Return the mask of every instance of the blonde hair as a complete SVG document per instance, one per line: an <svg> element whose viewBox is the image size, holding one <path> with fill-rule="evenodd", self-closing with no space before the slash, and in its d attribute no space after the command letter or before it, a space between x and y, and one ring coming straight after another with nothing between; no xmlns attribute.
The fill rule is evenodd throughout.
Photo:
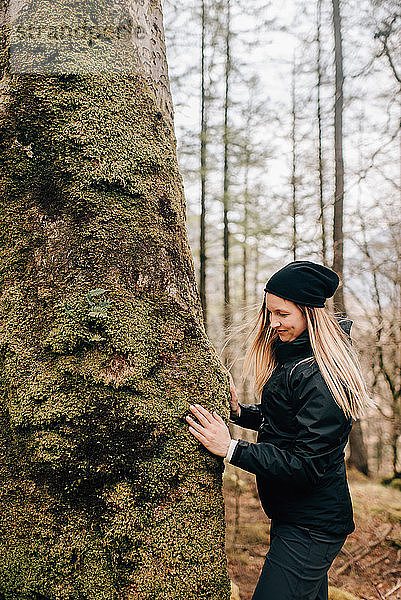
<svg viewBox="0 0 401 600"><path fill-rule="evenodd" d="M361 369L358 356L348 336L340 326L335 315L326 308L308 307L293 303L300 309L306 320L310 341L314 356L321 373L338 405L347 416L357 420L363 415L368 407L376 407L376 402L370 397L364 380L361 374ZM253 325L245 339L245 344L256 328L256 333L250 346L246 351L241 375L244 379L250 371L254 382L254 390L257 396L261 395L263 386L272 374L277 362L274 352L275 342L279 337L276 331L270 327L267 309L260 307L255 320L240 326L238 331Z"/></svg>

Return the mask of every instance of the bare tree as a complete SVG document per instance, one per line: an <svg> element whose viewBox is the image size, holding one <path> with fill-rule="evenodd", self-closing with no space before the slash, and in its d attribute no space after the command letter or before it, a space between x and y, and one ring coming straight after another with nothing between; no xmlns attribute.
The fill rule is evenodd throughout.
<svg viewBox="0 0 401 600"><path fill-rule="evenodd" d="M326 235L326 225L323 189L324 185L323 152L322 112L321 99L322 77L322 63L321 58L322 50L321 31L322 9L322 0L317 0L316 32L317 56L316 60L317 86L317 106L318 140L318 172L319 184L318 188L319 200L319 219L321 226L321 237L322 243L321 247L322 261L325 266L328 266Z"/></svg>
<svg viewBox="0 0 401 600"><path fill-rule="evenodd" d="M296 64L296 57L294 52L291 85L291 121L292 125L291 130L291 145L292 149L291 153L292 157L291 169L292 211L292 237L291 248L294 262L297 258L297 197L297 176L296 178L297 161L296 126L297 122L296 99L296 79L297 75Z"/></svg>
<svg viewBox="0 0 401 600"><path fill-rule="evenodd" d="M229 260L230 236L228 216L229 204L229 179L230 175L229 170L229 114L230 92L231 57L230 53L231 31L231 11L230 0L227 0L226 11L225 36L225 70L224 79L225 83L224 106L224 160L223 183L223 223L224 227L223 238L224 266L224 304L223 319L224 331L228 332L232 319L230 303L230 265ZM229 346L226 351L229 352Z"/></svg>
<svg viewBox="0 0 401 600"><path fill-rule="evenodd" d="M333 236L333 269L339 274L341 281L343 278L343 215L344 181L343 140L343 85L344 81L343 70L342 34L341 25L340 0L333 0L333 26L335 46L335 100L334 105L335 109L334 122L335 148L335 186L334 209ZM345 305L343 291L343 285L340 285L335 294L334 299L334 303L337 310L341 312L345 311Z"/></svg>
<svg viewBox="0 0 401 600"><path fill-rule="evenodd" d="M207 149L207 132L206 91L206 59L205 55L206 49L206 11L205 0L202 0L201 11L201 126L200 143L201 141L200 154L201 204L200 231L200 292L205 330L207 330L207 309L206 286L206 185L206 171Z"/></svg>

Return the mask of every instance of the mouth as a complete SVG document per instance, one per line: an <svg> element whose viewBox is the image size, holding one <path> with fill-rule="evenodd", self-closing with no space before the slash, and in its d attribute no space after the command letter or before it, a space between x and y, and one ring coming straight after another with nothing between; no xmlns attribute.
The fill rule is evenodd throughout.
<svg viewBox="0 0 401 600"><path fill-rule="evenodd" d="M278 333L286 333L286 330L277 330Z"/></svg>

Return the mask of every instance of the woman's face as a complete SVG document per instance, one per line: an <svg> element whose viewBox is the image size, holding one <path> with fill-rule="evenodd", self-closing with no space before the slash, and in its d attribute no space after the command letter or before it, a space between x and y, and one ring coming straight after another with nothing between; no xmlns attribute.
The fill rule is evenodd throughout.
<svg viewBox="0 0 401 600"><path fill-rule="evenodd" d="M283 299L270 293L266 293L266 302L267 308L270 313L270 326L277 331L281 341L286 342L292 341L298 337L307 327L306 319L300 309L291 301Z"/></svg>

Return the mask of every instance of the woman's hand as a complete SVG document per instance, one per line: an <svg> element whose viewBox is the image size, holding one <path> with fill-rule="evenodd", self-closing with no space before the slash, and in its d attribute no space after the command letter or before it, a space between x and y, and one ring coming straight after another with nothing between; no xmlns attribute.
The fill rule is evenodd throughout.
<svg viewBox="0 0 401 600"><path fill-rule="evenodd" d="M223 366L222 366L224 371L229 375L230 379L230 389L231 395L230 404L231 410L237 417L239 413L239 399L235 386L233 378L230 372Z"/></svg>
<svg viewBox="0 0 401 600"><path fill-rule="evenodd" d="M190 409L193 414L200 422L200 424L188 415L186 419L190 425L189 430L210 452L218 456L226 457L231 440L229 430L222 418L214 410L213 414L198 404L190 405Z"/></svg>

